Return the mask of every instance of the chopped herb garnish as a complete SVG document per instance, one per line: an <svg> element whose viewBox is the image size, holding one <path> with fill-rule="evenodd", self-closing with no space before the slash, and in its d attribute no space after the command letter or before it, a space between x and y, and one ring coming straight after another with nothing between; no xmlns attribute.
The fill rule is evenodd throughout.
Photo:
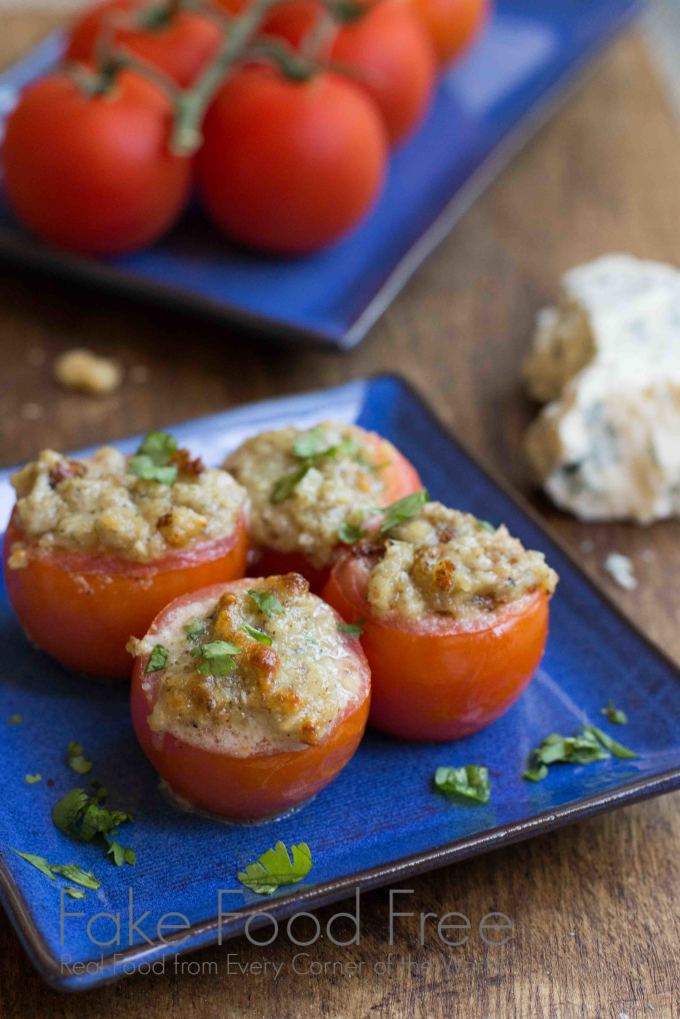
<svg viewBox="0 0 680 1019"><path fill-rule="evenodd" d="M604 750L601 744L593 734L584 729L578 734L571 737L566 737L556 734L552 734L545 738L542 742L532 753L533 762L548 765L559 763L589 764L599 760L607 759L610 755Z"/></svg>
<svg viewBox="0 0 680 1019"><path fill-rule="evenodd" d="M525 771L522 777L526 780L536 782L543 780L548 775L548 768L544 763L540 763L537 767L532 768Z"/></svg>
<svg viewBox="0 0 680 1019"><path fill-rule="evenodd" d="M7 718L7 724L16 726L21 724L23 719L22 720L22 715L17 713L12 715Z"/></svg>
<svg viewBox="0 0 680 1019"><path fill-rule="evenodd" d="M339 622L337 628L339 632L358 638L362 636L363 632L363 628L365 623L365 619L361 619L356 623L352 624L352 623Z"/></svg>
<svg viewBox="0 0 680 1019"><path fill-rule="evenodd" d="M280 601L275 595L265 591L260 591L256 589L248 589L247 594L252 601L256 606L265 616L269 617L283 613L283 607Z"/></svg>
<svg viewBox="0 0 680 1019"><path fill-rule="evenodd" d="M92 768L92 762L85 756L82 744L75 742L69 742L67 749L67 762L70 768L78 774L83 775L88 773Z"/></svg>
<svg viewBox="0 0 680 1019"><path fill-rule="evenodd" d="M205 634L207 627L206 621L202 620L195 620L183 628L188 638L192 643L198 640Z"/></svg>
<svg viewBox="0 0 680 1019"><path fill-rule="evenodd" d="M278 841L273 849L270 849L261 856L257 862L249 864L244 871L238 873L238 880L246 887L257 894L270 895L282 886L298 883L309 873L313 865L310 847L305 843L291 846L291 857L283 841Z"/></svg>
<svg viewBox="0 0 680 1019"><path fill-rule="evenodd" d="M156 644L153 648L151 653L145 670L145 674L149 674L158 671L166 666L168 655L168 649L162 645Z"/></svg>
<svg viewBox="0 0 680 1019"><path fill-rule="evenodd" d="M367 533L362 527L344 521L337 530L337 536L340 542L351 545L366 537Z"/></svg>
<svg viewBox="0 0 680 1019"><path fill-rule="evenodd" d="M480 519L478 519L477 522L478 527L491 533L496 533L496 527L488 521Z"/></svg>
<svg viewBox="0 0 680 1019"><path fill-rule="evenodd" d="M241 648L229 642L221 640L217 640L196 647L191 651L192 656L202 658L197 670L203 675L221 678L228 676L233 670L235 656L241 653Z"/></svg>
<svg viewBox="0 0 680 1019"><path fill-rule="evenodd" d="M128 471L144 480L156 481L163 484L172 485L177 477L177 466L169 462L177 449L177 442L175 438L167 433L159 431L153 431L146 436L135 455L131 457L128 463Z"/></svg>
<svg viewBox="0 0 680 1019"><path fill-rule="evenodd" d="M51 880L55 880L58 875L74 883L88 889L95 890L101 888L101 883L93 873L83 870L78 864L69 864L63 865L49 864L45 858L31 853L26 853L13 849L16 854L25 860ZM65 892L69 894L76 889L65 888ZM80 893L71 897L80 899L84 895Z"/></svg>
<svg viewBox="0 0 680 1019"><path fill-rule="evenodd" d="M475 765L466 765L461 767L438 767L435 772L434 783L437 790L448 795L456 795L482 803L489 803L491 786L487 767Z"/></svg>
<svg viewBox="0 0 680 1019"><path fill-rule="evenodd" d="M52 812L52 819L57 828L69 836L80 841L91 842L100 836L107 847L107 853L111 852L112 836L117 835L120 826L133 820L132 814L124 811L109 810L102 805L106 799L106 790L98 783L93 783L94 795L90 796L82 789L73 789L54 805ZM77 882L75 876L69 879ZM115 863L115 850L112 855ZM131 861L124 856L127 863Z"/></svg>
<svg viewBox="0 0 680 1019"><path fill-rule="evenodd" d="M416 516L429 500L428 491L424 489L407 496L382 509L385 515L380 526L380 532L384 534L399 524L407 521Z"/></svg>
<svg viewBox="0 0 680 1019"><path fill-rule="evenodd" d="M41 782L42 778L41 773L37 773L33 774L26 774L24 780L26 784L32 785Z"/></svg>
<svg viewBox="0 0 680 1019"><path fill-rule="evenodd" d="M601 709L600 713L606 717L610 723L621 725L624 725L628 723L628 717L625 711L614 706L610 699L606 707Z"/></svg>
<svg viewBox="0 0 680 1019"><path fill-rule="evenodd" d="M55 875L47 860L45 858L29 853L22 852L13 848L13 852L26 861L46 876L51 880L55 880Z"/></svg>
<svg viewBox="0 0 680 1019"><path fill-rule="evenodd" d="M64 890L65 894L69 896L72 900L73 899L81 900L86 898L87 894L85 890L81 888L75 888L68 885Z"/></svg>
<svg viewBox="0 0 680 1019"><path fill-rule="evenodd" d="M121 866L126 863L130 865L134 865L136 861L135 851L130 848L122 846L119 842L114 839L106 838L108 846L107 855L111 856L115 866Z"/></svg>
<svg viewBox="0 0 680 1019"><path fill-rule="evenodd" d="M50 865L50 869L56 874L65 878L73 883L92 890L96 890L101 887L101 883L92 872L85 871L78 864L67 864L65 865Z"/></svg>
<svg viewBox="0 0 680 1019"><path fill-rule="evenodd" d="M248 634L252 638L262 644L268 646L272 646L272 638L261 630L260 630L245 623L242 626L242 630Z"/></svg>
<svg viewBox="0 0 680 1019"><path fill-rule="evenodd" d="M284 475L276 481L272 489L271 496L271 502L277 504L284 501L289 498L299 483L306 475L312 466L311 461L305 463L294 471Z"/></svg>
<svg viewBox="0 0 680 1019"><path fill-rule="evenodd" d="M276 481L272 489L270 498L272 503L277 504L288 499L297 486L304 478L312 467L316 466L321 460L340 456L357 456L361 449L354 439L345 439L334 445L328 445L328 438L323 428L316 427L297 436L293 444L292 451L294 456L301 461L300 466L294 470L284 475Z"/></svg>
<svg viewBox="0 0 680 1019"><path fill-rule="evenodd" d="M595 726L585 726L584 731L590 733L597 740L618 759L632 759L638 756L635 752L611 737L607 733Z"/></svg>
<svg viewBox="0 0 680 1019"><path fill-rule="evenodd" d="M292 450L294 454L298 459L305 460L327 453L330 448L327 433L323 428L318 426L298 435L293 444Z"/></svg>

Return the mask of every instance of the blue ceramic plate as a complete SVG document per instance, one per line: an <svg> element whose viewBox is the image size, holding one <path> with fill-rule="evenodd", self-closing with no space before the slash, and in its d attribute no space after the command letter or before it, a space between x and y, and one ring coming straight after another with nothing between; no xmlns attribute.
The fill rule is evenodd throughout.
<svg viewBox="0 0 680 1019"><path fill-rule="evenodd" d="M319 256L303 259L268 259L228 246L194 208L176 230L152 250L107 262L73 257L50 249L29 237L15 222L0 192L0 256L100 283L117 289L210 312L232 322L260 330L280 341L314 341L350 349L360 341L410 276L518 148L554 108L558 99L597 53L633 16L639 0L497 0L496 14L483 37L465 59L442 79L432 112L417 134L393 159L387 188L376 210L351 237ZM0 134L3 109L9 112L19 88L54 65L62 52L61 38L53 37L0 78Z"/></svg>
<svg viewBox="0 0 680 1019"><path fill-rule="evenodd" d="M306 882L265 900L245 891L223 899L223 910L237 913L221 930L222 939L240 934L249 915L263 908L279 918L348 896L355 887L367 888L448 863L680 785L680 685L675 667L622 617L543 531L539 523L504 491L446 433L414 393L395 377L380 377L327 391L262 403L176 427L175 433L209 462L218 464L226 453L252 432L289 423L309 425L328 416L357 423L385 434L416 464L433 496L496 522L503 522L529 546L543 550L562 577L553 606L548 652L536 680L509 713L484 732L459 742L441 745L401 743L370 732L352 762L334 783L291 818L255 826L228 826L177 811L160 795L157 778L136 744L129 720L126 688L90 684L64 671L27 644L3 594L0 609L0 644L4 650L0 683L0 766L3 782L3 808L0 814L0 879L4 903L37 968L52 985L77 990L120 976L152 960L218 941L218 889L239 889L235 874L280 839L287 843L305 841L312 847L314 866ZM78 781L63 761L70 740L80 740L95 763L94 774L110 789L112 805L134 810L136 819L122 839L136 851L137 865L114 868L94 846L74 843L55 829L50 820L51 805ZM552 731L570 734L588 719L603 724L640 755L634 760L608 760L584 767L556 766L545 781L534 784L520 778L530 750ZM83 902L66 902L82 916L66 918L62 942L57 886L11 852L9 846L40 855L55 863L77 862L96 873L103 885ZM438 765L486 764L492 773L493 791L489 805L459 806L432 792L432 774ZM99 948L87 935L87 920L97 913L122 913L121 944ZM191 927L163 945L152 931L167 912L182 913ZM630 714L626 728L606 725L599 712L611 697ZM149 911L143 932L127 938L130 895L135 919ZM111 921L98 920L91 931L101 942L112 937ZM0 482L3 517L11 502L6 472ZM24 776L41 772L40 784L25 785ZM24 719L19 726L5 724L17 712Z"/></svg>

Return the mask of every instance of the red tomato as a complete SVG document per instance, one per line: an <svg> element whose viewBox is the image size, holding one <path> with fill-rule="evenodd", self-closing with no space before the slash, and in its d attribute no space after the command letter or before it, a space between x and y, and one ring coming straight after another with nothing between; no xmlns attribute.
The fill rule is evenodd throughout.
<svg viewBox="0 0 680 1019"><path fill-rule="evenodd" d="M414 466L387 440L376 433L365 431L363 441L366 447L374 447L376 462L386 465L381 470L381 477L385 486L382 502L385 506L423 488L422 482ZM271 548L255 549L255 554L249 572L255 576L266 576L281 575L293 572L299 573L307 579L314 594L321 594L330 574L330 567L315 567L301 551L283 552Z"/></svg>
<svg viewBox="0 0 680 1019"><path fill-rule="evenodd" d="M170 102L159 88L133 72L121 72L111 90L99 96L86 96L67 73L56 72L27 88L9 119L2 153L8 197L17 217L46 241L84 253L107 256L130 251L153 242L175 222L185 204L191 181L191 161L171 154L169 147L172 113Z"/></svg>
<svg viewBox="0 0 680 1019"><path fill-rule="evenodd" d="M384 128L376 109L354 85L333 74L319 73L305 83L289 81L271 67L249 66L235 73L224 85L208 113L204 127L204 145L197 157L198 177L204 203L217 224L234 240L264 251L279 254L304 254L331 244L358 223L376 200L384 179L387 147Z"/></svg>
<svg viewBox="0 0 680 1019"><path fill-rule="evenodd" d="M372 699L370 725L404 739L441 741L464 737L480 730L505 713L529 683L539 665L546 643L548 622L548 597L543 591L530 594L473 624L432 616L412 621L396 615L380 619L371 614L366 593L368 562L349 555L337 562L322 596L349 622L364 621L361 641L372 671Z"/></svg>
<svg viewBox="0 0 680 1019"><path fill-rule="evenodd" d="M115 26L113 40L136 56L163 71L183 87L190 86L216 55L222 40L222 32L216 21L199 13L180 9L168 15L167 19L149 27L136 26L136 19L150 12L148 0L106 0L85 12L72 26L67 46L66 59L88 63L94 58L99 34L106 23Z"/></svg>
<svg viewBox="0 0 680 1019"><path fill-rule="evenodd" d="M488 19L492 0L411 0L415 11L422 21L431 38L441 65L446 65L458 57L475 39Z"/></svg>
<svg viewBox="0 0 680 1019"><path fill-rule="evenodd" d="M29 639L68 668L103 678L127 678L131 671L130 657L124 648L130 636L143 636L154 617L164 605L178 596L216 582L242 577L245 570L247 539L245 520L241 517L233 534L226 539L198 544L189 550L173 552L162 560L147 564L134 563L113 555L95 555L64 550L43 550L25 538L13 517L10 521L4 543L5 579L10 601ZM28 549L28 565L22 569L10 569L7 562L11 547L15 542L22 542Z"/></svg>
<svg viewBox="0 0 680 1019"><path fill-rule="evenodd" d="M355 753L365 730L370 700L370 672L359 643L355 638L347 637L347 642L353 651L363 680L361 695L357 703L350 705L323 742L299 750L255 754L241 758L203 749L183 742L170 735L150 732L147 720L155 702L153 678L144 675L149 656L137 659L134 666L131 696L132 720L140 745L159 774L175 792L198 808L220 816L235 819L259 819L278 815L305 801L322 789L341 771ZM218 585L177 600L162 611L152 624L149 633L154 634L162 627L168 616L180 605L209 598L213 593L217 600L225 591L243 586L236 584Z"/></svg>
<svg viewBox="0 0 680 1019"><path fill-rule="evenodd" d="M328 50L327 58L348 69L348 73L374 100L383 116L391 143L402 141L415 127L424 115L431 98L436 72L436 62L432 44L419 19L408 5L400 0L384 0L368 9L363 16L339 28ZM265 31L284 38L297 47L323 14L323 7L312 0L295 0L274 8L265 25Z"/></svg>

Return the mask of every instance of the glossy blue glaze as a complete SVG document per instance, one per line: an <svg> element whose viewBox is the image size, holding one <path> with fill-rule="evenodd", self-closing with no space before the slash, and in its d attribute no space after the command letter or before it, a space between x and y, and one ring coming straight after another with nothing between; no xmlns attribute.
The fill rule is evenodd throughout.
<svg viewBox="0 0 680 1019"><path fill-rule="evenodd" d="M109 262L75 258L34 241L17 225L0 190L0 255L96 281L124 290L211 311L228 320L255 327L282 341L311 340L348 348L360 341L400 288L532 130L536 128L589 60L628 22L639 6L636 0L497 0L495 16L479 42L441 81L431 113L416 135L394 155L385 192L373 213L351 236L318 256L302 259L269 259L229 246L194 207L176 230L153 249ZM0 78L0 115L10 108L17 90L52 66L60 54L60 40L53 37Z"/></svg>
<svg viewBox="0 0 680 1019"><path fill-rule="evenodd" d="M259 404L177 427L176 434L211 463L219 463L226 452L253 431L290 422L307 425L329 416L357 422L386 434L416 464L433 496L507 526L529 546L543 550L561 575L545 661L533 684L507 715L484 732L460 742L441 745L402 743L369 733L352 763L330 787L292 817L258 826L228 826L177 811L159 794L157 777L138 748L130 726L126 687L97 685L64 671L27 644L3 594L0 606L0 757L3 780L3 808L0 814L0 883L6 905L36 964L51 983L78 989L130 971L135 964L177 951L177 946L149 945L137 934L131 959L116 966L109 957L117 948L99 950L87 937L84 923L96 912L123 912L123 946L127 950L127 900L132 888L135 918L148 909L147 934L165 912L177 911L204 928L193 932L180 950L214 942L218 888L237 889L236 873L280 838L287 842L306 840L316 863L306 882L265 901L263 908L287 913L344 895L357 883L365 886L391 880L396 863L412 857L398 872L404 874L529 835L589 813L680 785L680 686L675 668L624 621L520 506L500 490L437 423L416 395L396 378L384 377L327 391ZM137 865L115 869L95 847L70 842L49 821L52 803L79 780L64 764L65 747L70 740L82 741L95 764L93 773L110 789L112 805L134 810L137 819L121 837L137 851ZM586 767L556 766L545 781L534 785L521 779L528 752L550 732L571 733L587 719L602 725L640 754L634 761L609 760ZM11 846L47 857L52 863L77 862L99 875L103 889L67 906L85 915L66 920L64 944L60 944L58 891L52 883L9 851ZM492 802L484 806L453 805L431 790L436 765L485 764L492 772ZM608 726L599 713L610 697L631 716L626 728ZM224 911L252 909L258 898L247 892L225 900ZM94 971L80 976L60 967L60 961L99 963ZM0 479L0 512L5 516L9 503L7 472ZM243 930L244 912L224 928L225 937ZM102 920L92 932L102 940L110 936L110 925ZM39 771L42 783L28 787L23 776ZM5 720L16 712L24 716L21 726L8 726Z"/></svg>

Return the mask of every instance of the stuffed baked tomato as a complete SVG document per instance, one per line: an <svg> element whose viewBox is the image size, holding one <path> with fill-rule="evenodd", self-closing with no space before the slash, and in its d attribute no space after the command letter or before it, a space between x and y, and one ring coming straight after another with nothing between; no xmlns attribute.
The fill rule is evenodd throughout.
<svg viewBox="0 0 680 1019"><path fill-rule="evenodd" d="M249 493L251 506L250 530L256 557L251 565L260 576L297 572L305 576L316 593L320 593L339 550L361 537L381 508L421 488L419 476L407 459L387 440L358 426L328 421L306 430L289 427L261 433L245 441L226 461L224 466Z"/></svg>
<svg viewBox="0 0 680 1019"><path fill-rule="evenodd" d="M113 448L103 448L87 459L74 460L48 450L12 477L18 497L3 544L5 577L10 600L29 639L68 668L102 677L128 677L131 662L124 648L130 635L142 636L159 610L177 596L216 582L244 576L247 552L246 493L225 471L206 469L198 458L193 458L168 435L159 432L148 435L137 455L129 458Z"/></svg>
<svg viewBox="0 0 680 1019"><path fill-rule="evenodd" d="M132 689L132 716L137 737L148 758L180 802L228 819L259 819L281 814L306 800L328 784L352 758L365 730L369 707L370 672L358 639L344 632L336 612L309 591L308 583L296 573L281 577L243 580L213 587L177 599L157 616L144 640L130 643L135 659Z"/></svg>
<svg viewBox="0 0 680 1019"><path fill-rule="evenodd" d="M502 527L496 529L470 515L429 502L409 520L385 519L380 539L362 543L337 561L322 596L350 623L360 624L362 644L372 671L371 725L404 739L445 740L466 736L487 726L507 710L530 682L541 660L547 636L549 602L558 576L548 567L541 552L528 551Z"/></svg>

